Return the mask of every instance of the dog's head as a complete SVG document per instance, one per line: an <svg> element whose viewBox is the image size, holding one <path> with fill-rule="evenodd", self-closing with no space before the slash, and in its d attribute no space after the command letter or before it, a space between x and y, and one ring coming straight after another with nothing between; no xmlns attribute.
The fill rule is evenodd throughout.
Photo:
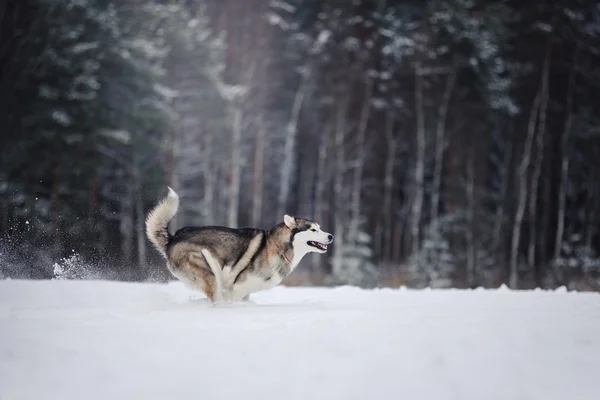
<svg viewBox="0 0 600 400"><path fill-rule="evenodd" d="M293 217L286 214L284 217L284 224L292 231L291 238L292 245L295 250L310 252L325 253L327 250L327 245L332 243L334 237L329 233L322 231L319 225L312 221L305 219Z"/></svg>

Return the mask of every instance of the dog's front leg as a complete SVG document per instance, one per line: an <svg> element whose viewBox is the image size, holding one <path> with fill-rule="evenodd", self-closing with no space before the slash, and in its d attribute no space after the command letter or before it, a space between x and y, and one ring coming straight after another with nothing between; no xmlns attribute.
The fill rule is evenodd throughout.
<svg viewBox="0 0 600 400"><path fill-rule="evenodd" d="M232 286L233 288L233 282L235 278L232 274L232 267L228 265L225 265L222 270L221 278L222 284L223 293L223 297L225 301L232 301L233 297Z"/></svg>
<svg viewBox="0 0 600 400"><path fill-rule="evenodd" d="M220 285L222 289L222 297L225 302L238 302L236 301L250 302L249 297L250 293L248 293L247 288L242 285L236 285L235 282L239 271L234 271L237 265L233 267L226 265L221 269L219 265L219 270L221 271L220 278ZM215 267L219 264L214 260L213 265Z"/></svg>

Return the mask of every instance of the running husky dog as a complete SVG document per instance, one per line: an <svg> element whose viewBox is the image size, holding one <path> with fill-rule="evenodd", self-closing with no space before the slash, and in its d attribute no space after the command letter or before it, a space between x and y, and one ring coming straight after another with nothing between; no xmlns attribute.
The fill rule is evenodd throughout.
<svg viewBox="0 0 600 400"><path fill-rule="evenodd" d="M211 302L247 300L251 293L274 287L292 272L306 254L310 252L326 253L328 244L333 243L333 235L323 231L318 224L312 221L285 215L283 222L268 230L249 228L234 229L220 226L184 227L171 236L168 230L168 225L177 212L179 204L179 196L169 187L169 194L149 214L146 220L146 233L149 239L166 259L169 271L187 286L204 292Z"/></svg>

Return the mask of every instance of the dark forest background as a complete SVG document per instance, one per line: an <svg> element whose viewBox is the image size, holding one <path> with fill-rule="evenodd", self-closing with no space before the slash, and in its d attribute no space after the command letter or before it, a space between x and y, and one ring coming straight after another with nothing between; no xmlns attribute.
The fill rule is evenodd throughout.
<svg viewBox="0 0 600 400"><path fill-rule="evenodd" d="M372 0L187 0L3 0L0 9L0 278L96 278L149 281L169 279L164 263L143 235L145 214L173 187L181 196L181 211L170 227L211 224L267 228L281 221L285 212L313 219L337 238L327 255L308 256L286 283L314 285L349 284L367 286L496 287L503 283L515 288L567 286L578 291L600 289L600 7L596 1Z"/></svg>

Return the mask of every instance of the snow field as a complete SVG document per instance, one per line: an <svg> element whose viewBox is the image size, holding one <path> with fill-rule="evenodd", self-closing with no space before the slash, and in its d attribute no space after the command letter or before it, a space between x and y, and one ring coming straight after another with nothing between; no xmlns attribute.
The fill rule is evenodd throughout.
<svg viewBox="0 0 600 400"><path fill-rule="evenodd" d="M363 290L356 288L277 288L253 295L252 303L211 306L200 293L192 292L175 282L167 285L92 281L4 281L0 281L0 400L33 399L288 399L541 399L600 400L600 294L592 293L492 290Z"/></svg>

